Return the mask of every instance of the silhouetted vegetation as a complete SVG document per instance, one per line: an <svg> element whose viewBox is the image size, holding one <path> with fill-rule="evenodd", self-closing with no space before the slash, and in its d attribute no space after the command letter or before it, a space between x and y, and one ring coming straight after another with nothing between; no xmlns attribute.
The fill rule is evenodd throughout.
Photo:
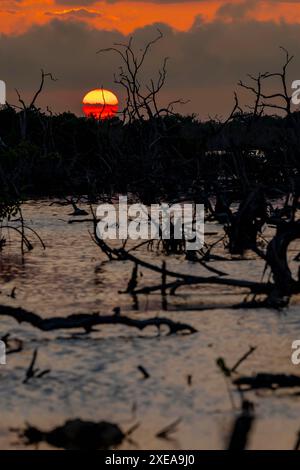
<svg viewBox="0 0 300 470"><path fill-rule="evenodd" d="M216 121L202 122L191 116L169 115L125 123L117 118L105 121L77 117L73 114L49 115L38 110L31 110L27 115L28 134L26 140L22 139L18 112L11 108L0 110L1 143L0 155L1 198L5 200L8 189L12 194L12 187L21 197L38 196L87 194L92 197L130 192L146 204L162 198L175 199L181 194L188 194L203 202L207 196L218 193L220 189L230 191L230 197L235 198L257 185L262 184L274 195L293 190L297 184L300 164L300 112L286 117L262 116L253 121L252 115L238 114L225 125Z"/></svg>

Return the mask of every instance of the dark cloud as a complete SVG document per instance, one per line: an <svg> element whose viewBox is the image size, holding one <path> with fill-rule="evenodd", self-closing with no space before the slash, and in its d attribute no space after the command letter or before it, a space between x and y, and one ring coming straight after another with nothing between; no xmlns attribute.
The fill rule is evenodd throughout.
<svg viewBox="0 0 300 470"><path fill-rule="evenodd" d="M285 46L296 58L291 68L290 80L300 79L300 24L294 24L248 21L204 23L199 16L188 32L178 32L163 24L147 26L136 30L134 34L134 46L138 50L157 34L156 27L160 28L164 35L163 40L154 46L152 53L145 65L144 79L148 80L157 73L157 68L164 56L170 57L166 87L162 96L163 100L181 98L192 100L184 109L188 112L194 112L204 116L217 113L224 115L231 105L233 92L239 79L244 79L247 73L254 73L278 70L282 62L282 56L278 46ZM20 36L0 36L0 47L1 78L7 82L9 101L16 101L14 90L16 87L28 97L37 86L41 68L54 74L60 80L48 83L39 103L43 106L49 105L54 111L72 110L80 113L80 100L87 90L97 86L111 88L122 97L122 91L113 84L113 74L118 70L119 58L109 53L96 54L97 49L110 47L114 42L127 42L128 38L119 32L94 29L83 23L53 19L46 26L36 26Z"/></svg>
<svg viewBox="0 0 300 470"><path fill-rule="evenodd" d="M230 2L226 3L219 8L217 12L217 17L224 18L229 18L235 20L239 19L243 19L247 14L247 13L252 11L256 8L259 3L259 0L246 0L239 3L234 3Z"/></svg>

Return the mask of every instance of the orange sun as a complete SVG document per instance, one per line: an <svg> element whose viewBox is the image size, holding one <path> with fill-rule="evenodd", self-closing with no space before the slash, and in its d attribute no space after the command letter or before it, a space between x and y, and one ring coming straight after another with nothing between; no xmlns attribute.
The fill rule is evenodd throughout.
<svg viewBox="0 0 300 470"><path fill-rule="evenodd" d="M115 116L118 110L118 100L115 94L110 91L103 89L95 89L86 94L83 100L83 111L86 117L93 117L97 119L104 119L111 118Z"/></svg>

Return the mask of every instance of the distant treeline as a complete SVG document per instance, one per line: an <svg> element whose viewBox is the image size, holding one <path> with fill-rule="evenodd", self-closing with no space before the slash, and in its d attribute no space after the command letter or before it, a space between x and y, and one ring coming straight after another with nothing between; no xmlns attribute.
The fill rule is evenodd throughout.
<svg viewBox="0 0 300 470"><path fill-rule="evenodd" d="M182 193L201 198L201 194L226 190L238 195L258 185L263 185L271 191L292 191L297 183L300 166L300 113L292 113L285 117L236 113L226 123L215 120L200 122L196 117L173 114L146 119L138 119L126 124L118 118L100 122L66 113L55 115L44 113L36 108L18 111L8 105L0 111L0 169L1 199L13 190L20 198L87 194L92 198L105 194L125 193L130 192L147 204L162 198L175 198Z"/></svg>

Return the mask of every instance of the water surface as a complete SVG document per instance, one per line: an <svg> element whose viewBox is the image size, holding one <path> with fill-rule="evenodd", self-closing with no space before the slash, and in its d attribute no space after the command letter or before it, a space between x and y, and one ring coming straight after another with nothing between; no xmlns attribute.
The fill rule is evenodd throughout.
<svg viewBox="0 0 300 470"><path fill-rule="evenodd" d="M198 333L186 336L159 336L152 327L141 332L132 328L117 326L104 326L91 335L76 335L68 331L42 332L26 324L19 325L12 319L1 317L0 336L8 332L24 341L24 349L21 353L8 356L8 364L0 367L0 407L1 411L0 448L24 448L10 428L23 427L26 422L46 430L61 424L67 419L76 418L99 420L104 419L118 423L125 431L138 421L141 428L132 436L136 443L125 442L121 448L224 449L236 413L231 404L239 405L239 395L233 390L230 398L227 383L215 364L216 359L221 356L232 366L251 346L257 346L255 353L240 367L239 372L246 375L259 372L289 373L300 374L300 366L291 365L291 342L300 338L298 298L294 298L290 309L281 313L265 310L234 310L227 307L245 298L240 291L221 286L203 286L184 289L174 298L169 299L168 311L162 311L160 294L139 298L139 308L134 310L131 296L120 293L127 285L132 269L131 262L108 262L90 238L91 222L69 224L71 208L51 205L49 201L31 201L22 208L28 225L38 232L47 247L44 251L33 235L34 248L22 261L15 236L10 232L7 246L0 256L1 304L20 306L44 317L97 312L109 314L115 306L120 306L123 313L140 318L149 318L157 315L188 323L197 328ZM300 424L300 396L292 396L293 391L259 392L247 395L255 403L256 419L248 448L260 449L289 449L293 447ZM263 262L250 254L247 261L211 262L212 266L225 271L232 277L259 280L264 267ZM39 347L38 367L45 369L51 368L51 373L40 380L33 380L26 385L21 384L35 347ZM167 267L183 272L212 275L198 264L188 263L180 256L167 258ZM155 438L158 431L180 417L181 421L171 441ZM143 270L140 286L155 284L160 280L157 274ZM161 258L155 253L143 249L136 254L153 263L161 264ZM208 242L216 240L223 231L219 225L206 226L207 233L220 232L205 238ZM137 368L140 364L150 373L150 378L145 381ZM215 309L205 309L206 305L221 305ZM16 299L9 297L14 287ZM192 383L188 384L187 375L192 375ZM215 252L223 253L222 245Z"/></svg>

